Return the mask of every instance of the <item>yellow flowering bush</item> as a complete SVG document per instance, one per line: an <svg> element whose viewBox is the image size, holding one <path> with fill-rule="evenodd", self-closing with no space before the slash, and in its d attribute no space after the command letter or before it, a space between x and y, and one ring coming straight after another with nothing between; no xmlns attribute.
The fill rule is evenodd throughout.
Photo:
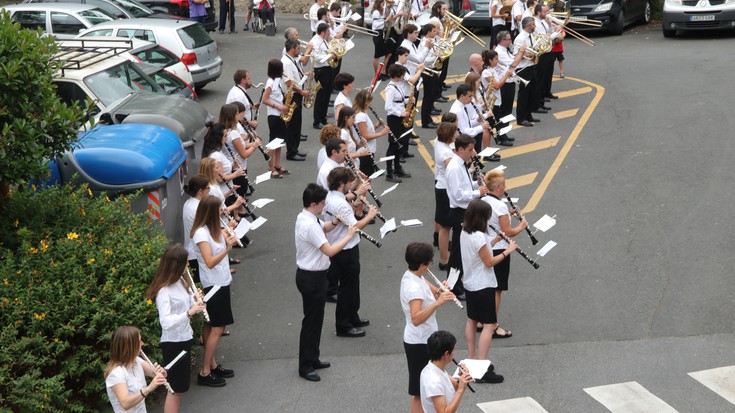
<svg viewBox="0 0 735 413"><path fill-rule="evenodd" d="M108 408L103 373L109 354L109 339L113 330L120 325L135 325L141 329L148 354L155 360L162 359L156 345L161 337L156 308L144 295L168 240L152 226L146 215L132 213L128 198L89 197L86 185L76 188L62 186L37 191L14 191L0 212L0 278L0 410L38 412L49 411L96 412Z"/></svg>

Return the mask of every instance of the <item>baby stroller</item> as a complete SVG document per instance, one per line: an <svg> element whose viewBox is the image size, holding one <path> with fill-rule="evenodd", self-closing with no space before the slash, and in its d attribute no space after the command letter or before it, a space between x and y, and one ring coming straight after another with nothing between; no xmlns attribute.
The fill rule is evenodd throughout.
<svg viewBox="0 0 735 413"><path fill-rule="evenodd" d="M271 22L274 24L275 28L277 28L277 24L275 18L275 0L254 0L254 14L253 19L251 22L252 30L255 32L264 32L266 23Z"/></svg>

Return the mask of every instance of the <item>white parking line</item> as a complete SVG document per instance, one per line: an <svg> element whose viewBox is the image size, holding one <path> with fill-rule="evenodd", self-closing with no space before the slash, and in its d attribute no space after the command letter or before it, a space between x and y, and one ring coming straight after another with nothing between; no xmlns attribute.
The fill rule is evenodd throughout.
<svg viewBox="0 0 735 413"><path fill-rule="evenodd" d="M484 413L548 413L541 405L532 398L528 397L521 398L511 399L482 403L478 403L477 405Z"/></svg>
<svg viewBox="0 0 735 413"><path fill-rule="evenodd" d="M653 394L637 382L630 382L594 387L583 389L586 392L613 413L648 413L652 412L661 413L678 413L676 410Z"/></svg>
<svg viewBox="0 0 735 413"><path fill-rule="evenodd" d="M735 366L730 366L724 367L688 373L688 375L701 383L705 386L733 404L735 404Z"/></svg>

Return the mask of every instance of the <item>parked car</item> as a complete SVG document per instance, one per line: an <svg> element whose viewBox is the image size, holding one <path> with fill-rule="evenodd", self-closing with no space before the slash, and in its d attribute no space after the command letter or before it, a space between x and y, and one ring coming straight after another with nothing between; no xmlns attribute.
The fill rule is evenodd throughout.
<svg viewBox="0 0 735 413"><path fill-rule="evenodd" d="M79 37L106 36L136 38L157 43L174 53L189 68L196 88L202 88L208 83L214 81L219 78L222 72L223 61L218 54L218 48L216 43L198 23L186 20L167 20L143 18L139 19L126 19L103 23L82 32Z"/></svg>
<svg viewBox="0 0 735 413"><path fill-rule="evenodd" d="M54 36L58 39L67 39L75 37L83 30L90 28L99 23L115 21L116 17L96 7L89 5L66 3L41 3L37 4L20 4L1 7L10 13L12 20L19 23L24 28L34 30L39 28L50 36Z"/></svg>
<svg viewBox="0 0 735 413"><path fill-rule="evenodd" d="M459 16L460 17L474 10L474 13L463 19L462 25L467 28L486 28L488 29L492 27L492 20L489 15L490 0L469 0L469 9L463 9Z"/></svg>
<svg viewBox="0 0 735 413"><path fill-rule="evenodd" d="M176 16L172 16L162 13L155 12L146 6L140 3L136 0L24 0L23 3L72 3L85 4L97 7L102 10L118 18L138 18L142 17L165 18L176 18Z"/></svg>
<svg viewBox="0 0 735 413"><path fill-rule="evenodd" d="M181 17L187 19L189 18L189 0L141 0L141 2L153 10L158 12ZM215 4L214 0L210 0L205 4L206 14L204 26L206 31L211 32L216 30L218 26L218 22L215 15Z"/></svg>
<svg viewBox="0 0 735 413"><path fill-rule="evenodd" d="M725 29L735 29L735 1L731 0L665 0L663 7L663 35L666 37L672 37L676 35L677 31L695 31Z"/></svg>
<svg viewBox="0 0 735 413"><path fill-rule="evenodd" d="M590 19L600 21L602 24L599 29L593 29L586 26L572 24L570 27L577 31L596 30L604 30L616 35L621 35L625 27L638 22L647 23L651 20L652 8L651 0L571 0L571 8L572 16L578 19Z"/></svg>
<svg viewBox="0 0 735 413"><path fill-rule="evenodd" d="M182 79L174 74L161 67L142 62L137 64L158 86L166 95L177 95L189 99L197 101L198 97L193 88Z"/></svg>

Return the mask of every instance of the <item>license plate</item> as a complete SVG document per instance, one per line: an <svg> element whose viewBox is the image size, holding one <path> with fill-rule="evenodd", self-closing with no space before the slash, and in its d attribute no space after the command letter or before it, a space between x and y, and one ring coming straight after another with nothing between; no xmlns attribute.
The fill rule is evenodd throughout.
<svg viewBox="0 0 735 413"><path fill-rule="evenodd" d="M576 21L586 21L588 20L588 16L571 16L570 19L571 22Z"/></svg>
<svg viewBox="0 0 735 413"><path fill-rule="evenodd" d="M714 21L715 19L715 15L692 15L694 16L690 16L690 21Z"/></svg>
<svg viewBox="0 0 735 413"><path fill-rule="evenodd" d="M220 69L221 69L220 65L217 65L217 66L210 68L207 71L208 74L211 75L218 73L219 73Z"/></svg>

